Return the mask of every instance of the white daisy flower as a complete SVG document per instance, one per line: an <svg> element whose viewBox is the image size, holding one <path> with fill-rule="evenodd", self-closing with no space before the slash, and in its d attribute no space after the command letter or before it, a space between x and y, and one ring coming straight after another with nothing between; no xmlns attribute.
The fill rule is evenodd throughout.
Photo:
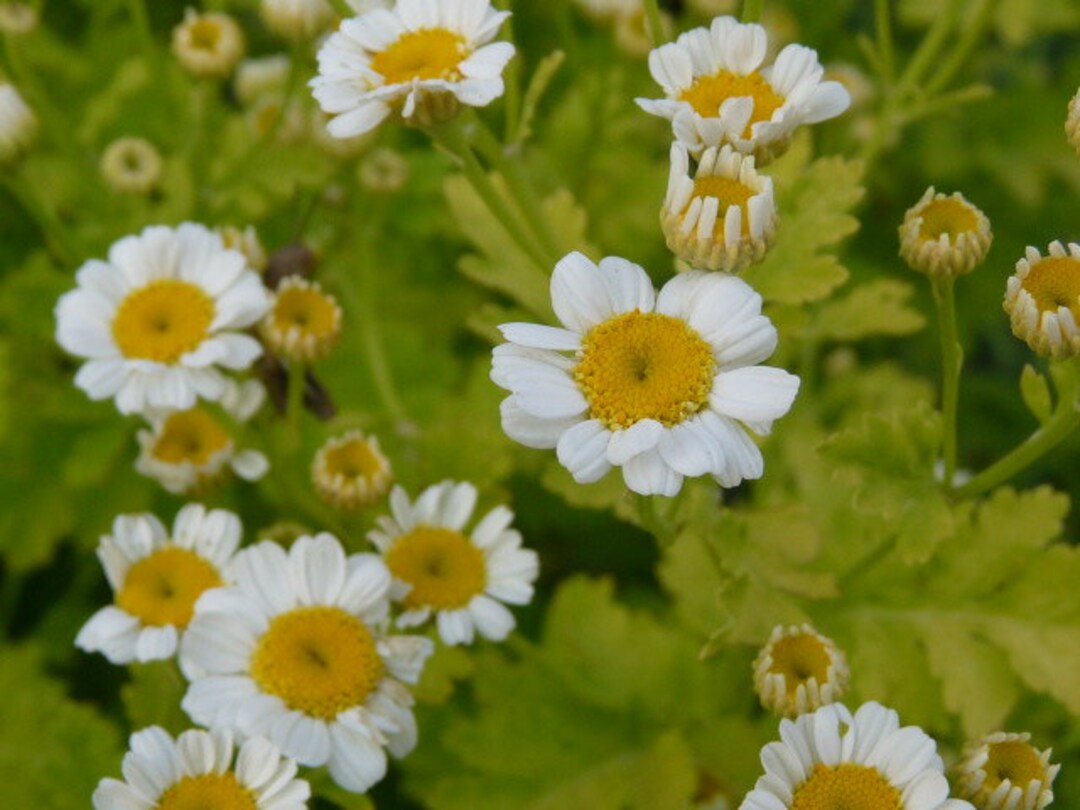
<svg viewBox="0 0 1080 810"><path fill-rule="evenodd" d="M963 760L955 767L959 773L957 792L973 803L978 810L1041 810L1052 803L1054 797L1052 786L1061 765L1049 762L1052 752L1049 748L1041 751L1030 744L1030 733L1009 733L998 731L985 736L966 747Z"/></svg>
<svg viewBox="0 0 1080 810"><path fill-rule="evenodd" d="M24 155L35 139L38 132L38 121L32 110L28 107L18 90L12 85L0 79L0 166L14 161Z"/></svg>
<svg viewBox="0 0 1080 810"><path fill-rule="evenodd" d="M798 626L777 626L753 663L755 689L763 707L777 714L791 717L809 712L839 699L847 689L850 675L845 656L832 640L820 634L809 624Z"/></svg>
<svg viewBox="0 0 1080 810"><path fill-rule="evenodd" d="M934 740L916 726L900 727L897 712L870 701L859 708L854 716L842 704L832 704L780 724L781 741L768 743L760 754L765 773L740 805L740 810L772 810L852 807L897 810L974 810L968 802L949 798L949 787Z"/></svg>
<svg viewBox="0 0 1080 810"><path fill-rule="evenodd" d="M187 8L183 21L172 30L172 50L182 67L195 76L205 78L223 77L230 74L244 55L245 47L243 31L234 18L227 14L216 12L200 13L191 8Z"/></svg>
<svg viewBox="0 0 1080 810"><path fill-rule="evenodd" d="M492 10L489 0L400 0L392 10L377 8L361 16L343 21L338 31L331 35L318 53L319 75L309 83L323 110L334 115L327 128L334 137L347 138L373 129L393 112L424 125L450 117L460 104L483 107L505 92L501 72L514 53L514 46L507 42L489 43L510 12Z"/></svg>
<svg viewBox="0 0 1080 810"><path fill-rule="evenodd" d="M99 165L100 172L107 185L119 192L145 196L155 189L161 180L163 166L161 157L156 148L146 139L135 137L124 137L112 142L103 153Z"/></svg>
<svg viewBox="0 0 1080 810"><path fill-rule="evenodd" d="M311 791L308 782L295 778L299 767L293 760L283 758L277 748L263 738L255 737L245 740L236 752L232 735L228 731L191 729L183 732L174 740L163 728L152 726L134 733L130 739L130 751L123 757L122 770L124 781L108 778L101 780L91 799L96 810L176 810L195 807L230 808L250 810L305 810Z"/></svg>
<svg viewBox="0 0 1080 810"><path fill-rule="evenodd" d="M1060 359L1080 355L1080 247L1080 243L1070 243L1066 246L1056 240L1048 245L1048 255L1044 257L1036 247L1026 247L1025 256L1017 261L1014 274L1008 279L1003 307L1010 317L1012 331L1016 337L1026 342L1032 350L1041 355Z"/></svg>
<svg viewBox="0 0 1080 810"><path fill-rule="evenodd" d="M449 645L472 643L475 633L494 641L502 641L516 625L513 615L502 603L526 605L533 596L533 584L540 570L536 552L521 547L521 534L509 527L514 515L506 506L497 506L480 520L467 536L463 530L475 507L477 492L473 484L445 481L426 489L412 504L401 487L395 487L390 496L392 517L381 516L367 537L377 546L394 578L391 597L403 603L404 611L397 619L398 626L407 627L423 624L434 614L441 639Z"/></svg>
<svg viewBox="0 0 1080 810"><path fill-rule="evenodd" d="M509 342L495 347L492 380L512 393L501 406L503 429L510 437L532 448L556 448L558 459L580 484L601 479L614 466L621 466L626 485L636 493L675 495L685 476L712 475L724 487L763 475L763 457L747 431L766 436L775 420L791 409L800 379L780 369L756 365L772 355L777 343L777 330L761 312L762 299L748 284L728 274L686 272L669 281L657 295L643 268L619 257L606 257L597 266L580 253L570 253L556 265L551 282L553 310L566 329L517 322L499 327Z"/></svg>
<svg viewBox="0 0 1080 810"><path fill-rule="evenodd" d="M263 318L270 300L258 274L249 269L242 253L224 248L220 237L202 225L187 222L178 227L152 226L112 244L107 261L91 260L83 264L77 275L78 288L61 296L56 309L58 342L68 353L88 359L76 375L75 382L94 400L114 397L121 414L145 412L149 409L188 409L200 398L218 401L227 391L226 377L218 367L235 370L247 368L263 352L257 340L241 331Z"/></svg>
<svg viewBox="0 0 1080 810"><path fill-rule="evenodd" d="M101 537L97 553L114 594L114 604L101 609L81 628L74 645L88 652L100 652L113 664L169 659L176 652L179 639L192 618L195 603L206 590L222 586L227 579L226 571L241 541L241 523L236 515L221 509L209 510L198 504L187 504L176 516L171 534L153 514L120 515L114 521L112 533Z"/></svg>
<svg viewBox="0 0 1080 810"><path fill-rule="evenodd" d="M767 49L767 33L760 24L741 24L732 16L714 18L709 29L696 28L651 51L649 59L650 72L667 96L659 100L636 99L644 111L672 120L674 136L696 155L707 147L730 143L737 151L754 155L761 166L785 151L793 131L801 124L817 123L841 114L850 104L849 92L837 81L822 81L823 72L815 50L793 43L782 50L772 66L761 68Z"/></svg>
<svg viewBox="0 0 1080 810"><path fill-rule="evenodd" d="M401 681L414 683L434 645L428 639L412 636L385 636L380 628L387 615L390 575L379 556L371 554L346 555L337 539L326 533L298 538L287 551L267 540L238 553L231 570L236 585L208 592L200 600L181 647L180 664L192 683L181 705L197 724L227 728L244 735L262 734L306 767L328 766L331 777L346 790L362 792L382 778L388 765L384 748L401 757L414 747L417 735L411 695Z"/></svg>
<svg viewBox="0 0 1080 810"><path fill-rule="evenodd" d="M313 485L320 498L337 508L349 510L371 505L386 494L393 480L391 464L380 448L376 436L366 437L360 430L353 430L325 442L316 453L312 463L311 476Z"/></svg>

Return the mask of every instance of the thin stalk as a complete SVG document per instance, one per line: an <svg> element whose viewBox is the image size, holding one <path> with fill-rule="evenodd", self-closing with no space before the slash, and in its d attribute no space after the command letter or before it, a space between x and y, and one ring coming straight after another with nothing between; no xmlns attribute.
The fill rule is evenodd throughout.
<svg viewBox="0 0 1080 810"><path fill-rule="evenodd" d="M960 374L963 362L963 352L958 340L956 323L954 285L955 279L949 276L934 277L932 285L939 323L939 333L942 364L942 404L944 476L943 482L946 488L950 488L956 471L957 451L957 432L956 427Z"/></svg>
<svg viewBox="0 0 1080 810"><path fill-rule="evenodd" d="M990 22L990 18L996 6L996 0L976 0L979 4L970 23L965 24L961 29L959 41L945 60L939 71L926 82L926 90L929 95L934 95L947 86L956 73L963 65L980 40Z"/></svg>
<svg viewBox="0 0 1080 810"><path fill-rule="evenodd" d="M877 43L877 53L880 61L883 77L887 82L891 83L895 75L895 55L889 5L889 0L875 0L875 23Z"/></svg>
<svg viewBox="0 0 1080 810"><path fill-rule="evenodd" d="M743 23L758 22L762 15L764 0L744 0L740 18Z"/></svg>
<svg viewBox="0 0 1080 810"><path fill-rule="evenodd" d="M386 410L398 425L408 422L408 416L397 392L387 357L378 317L376 281L373 257L369 250L359 264L358 272L360 288L354 302L363 335L364 352L371 374L376 393Z"/></svg>
<svg viewBox="0 0 1080 810"><path fill-rule="evenodd" d="M938 57L942 48L946 43L963 6L964 0L951 0L944 10L938 15L907 65L896 86L895 94L897 98L902 99L922 81L926 72Z"/></svg>
<svg viewBox="0 0 1080 810"><path fill-rule="evenodd" d="M644 5L649 32L654 47L657 47L667 42L665 31L657 0L644 0Z"/></svg>
<svg viewBox="0 0 1080 810"><path fill-rule="evenodd" d="M298 361L290 360L287 367L287 383L286 416L291 453L299 450L301 443L301 420L303 407L303 396L306 386L306 365Z"/></svg>

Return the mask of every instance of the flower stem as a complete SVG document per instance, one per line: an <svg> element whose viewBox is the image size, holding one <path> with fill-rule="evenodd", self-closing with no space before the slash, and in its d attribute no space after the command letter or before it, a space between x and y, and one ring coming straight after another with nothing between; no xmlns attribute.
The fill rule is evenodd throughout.
<svg viewBox="0 0 1080 810"><path fill-rule="evenodd" d="M655 48L667 42L665 31L657 0L644 0L644 6L650 37Z"/></svg>
<svg viewBox="0 0 1080 810"><path fill-rule="evenodd" d="M150 67L156 62L156 49L144 0L127 0L128 11L135 27L140 46L143 51L144 58Z"/></svg>
<svg viewBox="0 0 1080 810"><path fill-rule="evenodd" d="M353 10L345 0L328 0L328 1L336 13L347 19L357 16L357 12Z"/></svg>
<svg viewBox="0 0 1080 810"><path fill-rule="evenodd" d="M761 18L764 2L764 0L744 0L740 18L742 23L747 23L758 22Z"/></svg>
<svg viewBox="0 0 1080 810"><path fill-rule="evenodd" d="M877 44L877 52L880 57L882 70L886 81L891 82L894 76L895 66L894 46L889 7L889 0L875 0L875 20Z"/></svg>
<svg viewBox="0 0 1080 810"><path fill-rule="evenodd" d="M963 351L958 341L955 309L954 278L950 276L933 277L932 286L939 324L939 334L942 363L942 403L944 475L943 482L946 488L951 488L956 469L957 455L957 432L956 428L960 373L963 365Z"/></svg>
<svg viewBox="0 0 1080 810"><path fill-rule="evenodd" d="M290 446L290 450L294 453L299 449L301 442L301 413L303 409L303 396L306 385L306 365L296 360L289 360L287 367L287 383L286 416Z"/></svg>

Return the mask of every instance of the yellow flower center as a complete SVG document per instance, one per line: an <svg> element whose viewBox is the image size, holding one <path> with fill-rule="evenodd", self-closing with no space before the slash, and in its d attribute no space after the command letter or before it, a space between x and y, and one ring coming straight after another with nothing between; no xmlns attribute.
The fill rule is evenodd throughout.
<svg viewBox="0 0 1080 810"><path fill-rule="evenodd" d="M728 98L751 97L754 103L752 114L743 133L743 138L750 138L753 123L771 120L773 114L785 101L773 88L767 80L755 71L744 75L736 74L726 70L722 70L715 74L696 78L692 85L680 94L679 99L688 102L698 114L705 118L716 118L719 114L719 108Z"/></svg>
<svg viewBox="0 0 1080 810"><path fill-rule="evenodd" d="M215 20L203 17L190 23L188 28L191 46L196 49L211 52L216 51L222 35L221 25Z"/></svg>
<svg viewBox="0 0 1080 810"><path fill-rule="evenodd" d="M396 539L386 555L385 562L394 576L412 586L404 601L406 608L429 607L439 611L464 608L474 596L482 592L486 584L486 566L483 552L475 546L460 532L440 527L421 525Z"/></svg>
<svg viewBox="0 0 1080 810"><path fill-rule="evenodd" d="M788 694L793 696L799 685L813 678L822 685L828 681L829 655L821 641L813 635L800 634L781 638L773 644L771 652L773 660L768 672L784 676Z"/></svg>
<svg viewBox="0 0 1080 810"><path fill-rule="evenodd" d="M453 80L461 77L457 67L466 55L465 39L460 35L444 28L433 28L408 32L402 35L384 50L374 54L371 60L371 69L383 76L385 84L397 84L420 80L442 79Z"/></svg>
<svg viewBox="0 0 1080 810"><path fill-rule="evenodd" d="M1025 789L1032 780L1040 781L1045 778L1045 770L1036 751L1027 743L1014 740L990 744L988 759L983 769L987 775L982 787L985 792L992 792L1002 782L1007 779L1013 785Z"/></svg>
<svg viewBox="0 0 1080 810"><path fill-rule="evenodd" d="M337 607L317 606L296 609L276 616L259 642L251 660L251 676L263 691L278 696L291 709L329 721L345 710L362 705L376 688L384 673L384 666L372 634L363 621Z"/></svg>
<svg viewBox="0 0 1080 810"><path fill-rule="evenodd" d="M205 774L197 776L185 776L164 792L155 806L155 810L256 810L257 806L256 798L251 791L241 785L232 771L220 774Z"/></svg>
<svg viewBox="0 0 1080 810"><path fill-rule="evenodd" d="M741 220L741 230L744 235L749 233L749 216L747 208L748 201L755 193L751 188L736 179L720 176L711 176L695 178L693 197L707 198L714 197L719 200L718 214L713 231L713 237L722 239L724 235L724 213L730 206L737 206L743 209L743 214Z"/></svg>
<svg viewBox="0 0 1080 810"><path fill-rule="evenodd" d="M1031 265L1029 273L1022 283L1022 287L1032 295L1039 310L1043 312L1055 312L1061 307L1069 308L1076 319L1080 321L1080 259L1070 256L1049 257Z"/></svg>
<svg viewBox="0 0 1080 810"><path fill-rule="evenodd" d="M386 469L385 461L375 452L367 441L356 438L327 449L325 455L325 468L327 473L332 476L340 475L348 479L361 479L370 480Z"/></svg>
<svg viewBox="0 0 1080 810"><path fill-rule="evenodd" d="M228 447L231 441L228 434L207 411L199 407L177 412L168 416L163 425L161 434L153 446L152 455L160 461L173 464L188 462L198 467L208 464L216 454Z"/></svg>
<svg viewBox="0 0 1080 810"><path fill-rule="evenodd" d="M121 303L112 322L113 337L124 357L151 360L163 363L176 363L184 355L198 347L208 336L215 311L214 300L196 284L169 278L152 282L128 295Z"/></svg>
<svg viewBox="0 0 1080 810"><path fill-rule="evenodd" d="M706 405L712 386L715 363L709 344L682 320L662 314L634 311L617 316L594 327L586 334L578 363L573 370L573 376L588 401L591 417L598 419L611 430L627 428L643 419L654 419L670 427L700 411Z"/></svg>
<svg viewBox="0 0 1080 810"><path fill-rule="evenodd" d="M808 780L795 790L791 810L902 810L900 792L888 782L884 776L874 768L852 764L844 764L834 767L818 764Z"/></svg>
<svg viewBox="0 0 1080 810"><path fill-rule="evenodd" d="M943 234L947 234L953 242L960 234L975 231L978 226L978 219L972 207L964 201L953 197L946 197L932 200L921 212L920 237L925 240L936 240Z"/></svg>
<svg viewBox="0 0 1080 810"><path fill-rule="evenodd" d="M221 586L223 582L216 568L207 560L190 550L169 545L132 564L115 599L117 606L138 619L145 625L186 627L192 617L195 602L204 591Z"/></svg>
<svg viewBox="0 0 1080 810"><path fill-rule="evenodd" d="M305 334L320 338L335 334L338 326L337 308L333 299L313 287L291 286L280 291L276 298L272 316L275 327L283 331L295 327Z"/></svg>

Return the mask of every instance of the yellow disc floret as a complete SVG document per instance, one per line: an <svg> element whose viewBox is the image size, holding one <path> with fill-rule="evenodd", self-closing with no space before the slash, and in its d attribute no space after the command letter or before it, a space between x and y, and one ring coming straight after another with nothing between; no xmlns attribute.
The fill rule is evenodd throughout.
<svg viewBox="0 0 1080 810"><path fill-rule="evenodd" d="M413 81L438 79L453 80L460 78L458 67L466 55L465 40L461 35L443 28L430 28L405 33L386 48L372 56L370 69L383 76L385 84L399 84Z"/></svg>
<svg viewBox="0 0 1080 810"><path fill-rule="evenodd" d="M952 241L956 239L962 234L976 231L979 226L978 211L961 197L943 197L931 200L921 211L920 237L925 240L938 240L942 234L948 235Z"/></svg>
<svg viewBox="0 0 1080 810"><path fill-rule="evenodd" d="M772 645L771 651L773 662L768 671L784 676L789 695L794 695L799 685L813 678L820 684L828 681L828 672L831 662L829 653L819 638L812 634L801 634L781 638Z"/></svg>
<svg viewBox="0 0 1080 810"><path fill-rule="evenodd" d="M258 805L253 792L242 786L232 772L212 773L195 776L185 776L164 792L155 806L155 810L206 810L211 807L215 810L256 810Z"/></svg>
<svg viewBox="0 0 1080 810"><path fill-rule="evenodd" d="M1042 312L1057 312L1061 306L1070 309L1076 322L1080 322L1080 260L1072 256L1051 256L1031 265L1030 271L1020 285L1032 296L1038 309Z"/></svg>
<svg viewBox="0 0 1080 810"><path fill-rule="evenodd" d="M118 607L137 618L145 625L186 627L193 614L194 604L205 590L223 585L220 574L211 563L190 550L170 545L135 562L128 571L121 589L117 592L115 600Z"/></svg>
<svg viewBox="0 0 1080 810"><path fill-rule="evenodd" d="M176 363L186 354L197 348L208 336L215 312L214 300L197 285L184 281L172 279L162 279L151 283L131 293L120 304L112 323L112 334L122 354L127 358L151 360L163 363Z"/></svg>
<svg viewBox="0 0 1080 810"><path fill-rule="evenodd" d="M705 118L714 118L718 116L720 107L728 98L749 97L753 99L753 110L742 137L750 137L752 124L771 120L774 113L784 102L784 98L779 95L765 78L755 71L743 76L724 69L712 75L696 78L692 85L681 93L680 100L688 102L698 114Z"/></svg>
<svg viewBox="0 0 1080 810"><path fill-rule="evenodd" d="M384 665L371 632L362 620L337 607L317 606L296 609L276 616L259 642L251 660L250 674L263 691L277 696L291 709L329 721L345 710L362 705L376 688L384 673Z"/></svg>
<svg viewBox="0 0 1080 810"><path fill-rule="evenodd" d="M741 228L743 235L749 234L750 226L750 220L747 208L748 201L756 192L745 184L736 179L722 176L707 176L695 178L693 197L716 197L719 201L719 211L724 212L728 207L737 206L743 209ZM713 238L724 240L724 218L719 215L713 229Z"/></svg>
<svg viewBox="0 0 1080 810"><path fill-rule="evenodd" d="M482 592L486 584L486 566L483 552L473 544L460 532L442 527L420 525L395 540L385 557L386 564L395 577L412 586L404 601L406 608L430 607L439 611L465 608L474 596Z"/></svg>
<svg viewBox="0 0 1080 810"><path fill-rule="evenodd" d="M573 376L588 401L591 418L598 419L611 430L626 429L642 419L653 419L670 428L699 411L707 404L715 369L715 362L709 344L682 320L664 314L635 311L617 316L594 327L585 336L579 362L573 369Z"/></svg>
<svg viewBox="0 0 1080 810"><path fill-rule="evenodd" d="M983 768L986 774L983 789L986 794L992 793L1004 780L1009 780L1011 784L1019 787L1023 790L1032 780L1041 781L1046 779L1046 769L1037 751L1027 742L1019 740L1007 740L989 744L989 757Z"/></svg>
<svg viewBox="0 0 1080 810"><path fill-rule="evenodd" d="M351 431L343 436L329 440L317 453L312 464L312 480L316 490L322 499L339 508L352 509L373 503L385 494L392 482L392 472L389 460L380 450L377 439L373 436L369 438L359 431Z"/></svg>
<svg viewBox="0 0 1080 810"><path fill-rule="evenodd" d="M283 281L277 291L273 306L261 325L261 336L272 351L288 360L310 362L328 355L340 336L342 317L342 311L334 297L324 292L319 284L292 275Z"/></svg>
<svg viewBox="0 0 1080 810"><path fill-rule="evenodd" d="M204 408L196 407L191 409L174 413L168 416L152 449L152 455L157 459L166 463L177 464L188 462L198 467L210 463L216 454L228 448L231 440L228 434Z"/></svg>
<svg viewBox="0 0 1080 810"><path fill-rule="evenodd" d="M795 790L790 810L902 810L900 792L888 782L884 776L874 768L855 764L843 764L833 767L817 763L808 780Z"/></svg>

